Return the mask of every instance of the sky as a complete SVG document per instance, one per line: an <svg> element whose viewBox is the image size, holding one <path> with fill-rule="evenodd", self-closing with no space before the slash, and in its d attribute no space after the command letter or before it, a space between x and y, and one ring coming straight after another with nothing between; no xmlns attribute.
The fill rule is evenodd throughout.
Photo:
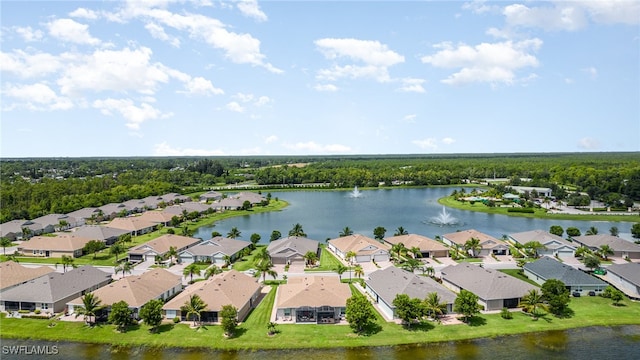
<svg viewBox="0 0 640 360"><path fill-rule="evenodd" d="M175 0L89 1L0 1L1 157L170 156L510 153L640 151L640 1L617 1L254 1Z"/></svg>

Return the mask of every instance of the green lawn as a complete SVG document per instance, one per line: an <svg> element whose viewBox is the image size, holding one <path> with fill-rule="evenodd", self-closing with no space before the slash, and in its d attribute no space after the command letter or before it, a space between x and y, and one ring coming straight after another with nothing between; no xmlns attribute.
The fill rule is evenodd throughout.
<svg viewBox="0 0 640 360"><path fill-rule="evenodd" d="M244 271L248 270L253 267L255 262L254 259L255 256L261 248L267 246L265 245L257 245L256 248L249 255L236 260L231 267L235 270L240 271Z"/></svg>
<svg viewBox="0 0 640 360"><path fill-rule="evenodd" d="M321 249L320 262L319 266L315 268L309 269L305 269L305 271L334 271L341 264L342 264L340 260L327 248L325 244L320 244Z"/></svg>
<svg viewBox="0 0 640 360"><path fill-rule="evenodd" d="M246 322L242 324L236 338L224 339L220 326L208 326L204 329L197 331L184 324L163 324L160 334L151 334L144 325L134 327L125 334L116 333L112 325L104 325L91 329L86 327L80 322L57 322L56 326L48 328L49 321L33 319L7 319L3 314L0 320L2 337L91 342L119 345L137 345L167 347L200 347L222 349L269 349L379 346L461 340L474 338L591 326L604 326L640 324L640 303L625 300L623 306L612 306L610 300L599 297L572 298L570 307L575 313L572 318L560 319L548 315L536 322L523 313L515 313L512 320L502 319L499 314L482 315L474 319L475 326L463 325L441 325L429 323L421 326L415 326L411 332L396 324L384 322L380 316L375 316L381 330L369 336L356 336L347 325L306 325L278 324L279 333L271 337L267 335L267 326L275 296L275 286L261 303L250 315Z"/></svg>
<svg viewBox="0 0 640 360"><path fill-rule="evenodd" d="M517 269L501 269L497 271L499 271L505 273L514 277L521 280L531 284L537 287L540 287L540 285L528 278L523 274L520 272L523 270Z"/></svg>

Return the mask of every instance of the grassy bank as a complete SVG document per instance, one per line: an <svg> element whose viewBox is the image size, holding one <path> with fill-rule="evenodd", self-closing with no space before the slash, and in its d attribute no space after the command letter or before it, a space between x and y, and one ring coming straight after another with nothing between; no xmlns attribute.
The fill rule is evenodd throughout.
<svg viewBox="0 0 640 360"><path fill-rule="evenodd" d="M452 196L442 198L438 199L438 203L456 209L472 211L494 214L512 216L544 219L549 220L564 220L587 221L602 221L625 222L640 222L640 217L638 214L632 215L613 215L592 213L588 214L553 214L547 213L545 209L538 208L532 213L526 213L508 212L509 208L495 207L489 207L480 202L475 202L472 204L469 202L462 202L455 200Z"/></svg>
<svg viewBox="0 0 640 360"><path fill-rule="evenodd" d="M356 336L347 325L277 325L278 333L274 336L267 336L267 325L275 298L276 287L271 291L241 326L236 337L225 340L220 326L208 326L204 329L195 330L184 324L164 324L158 334L151 334L145 325L132 327L125 334L117 333L112 325L104 325L93 328L86 328L82 322L56 322L55 327L48 327L49 321L32 319L6 319L3 314L0 320L1 336L7 338L36 339L58 341L69 341L123 345L169 347L199 347L225 350L244 349L272 349L380 346L462 340L476 338L593 326L640 325L640 304L625 300L622 306L612 306L610 300L598 297L573 298L569 307L576 313L571 318L559 319L549 315L535 322L527 315L517 312L511 320L502 319L499 314L486 314L474 318L471 325L441 325L433 323L417 326L410 331L397 324L384 322L378 314L377 321L380 326L379 331L369 336Z"/></svg>

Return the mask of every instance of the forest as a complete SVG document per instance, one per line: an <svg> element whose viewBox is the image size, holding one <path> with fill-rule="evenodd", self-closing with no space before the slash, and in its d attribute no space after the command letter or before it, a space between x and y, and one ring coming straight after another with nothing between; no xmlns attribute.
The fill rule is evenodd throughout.
<svg viewBox="0 0 640 360"><path fill-rule="evenodd" d="M520 185L550 187L558 198L562 199L578 192L586 193L592 199L611 204L627 204L640 200L640 152L618 153L464 154L300 156L153 157L99 158L40 158L0 159L0 165L2 190L0 194L0 223L15 219L30 219L51 213L67 213L85 207L98 207L109 203L172 192L187 194L227 184L245 184L258 186L281 187L304 184L333 188L368 187L453 185L493 178L508 178L511 185Z"/></svg>

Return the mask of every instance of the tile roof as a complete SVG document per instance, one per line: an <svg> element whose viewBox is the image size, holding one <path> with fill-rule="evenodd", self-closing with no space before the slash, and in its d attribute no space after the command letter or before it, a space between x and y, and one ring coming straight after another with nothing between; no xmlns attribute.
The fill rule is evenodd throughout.
<svg viewBox="0 0 640 360"><path fill-rule="evenodd" d="M283 284L278 287L277 300L277 308L296 308L304 306L317 307L323 306L342 307L346 306L346 301L352 294L349 285L341 282L339 278L334 276L307 276L303 277L290 277L287 284Z"/></svg>
<svg viewBox="0 0 640 360"><path fill-rule="evenodd" d="M602 234L595 235L588 235L572 237L573 240L588 247L600 248L603 245L608 245L615 251L640 252L640 245L635 244L631 242L620 238L615 236Z"/></svg>
<svg viewBox="0 0 640 360"><path fill-rule="evenodd" d="M437 241L428 237L416 234L409 234L403 235L390 237L383 239L392 244L402 243L407 249L411 249L413 247L418 247L422 251L448 251L449 248Z"/></svg>
<svg viewBox="0 0 640 360"><path fill-rule="evenodd" d="M467 241L472 238L477 238L480 242L483 249L489 249L498 246L508 246L508 244L503 241L473 229L470 229L442 235L442 237L447 239L459 245L464 246Z"/></svg>
<svg viewBox="0 0 640 360"><path fill-rule="evenodd" d="M533 262L525 264L523 268L529 271L544 280L555 279L562 281L567 286L599 286L597 285L606 286L605 282L584 272L562 263L550 257L545 256Z"/></svg>
<svg viewBox="0 0 640 360"><path fill-rule="evenodd" d="M268 245L267 250L272 258L287 258L295 254L303 256L309 251L317 253L319 245L319 241L308 239L309 238L291 236L273 241Z"/></svg>
<svg viewBox="0 0 640 360"><path fill-rule="evenodd" d="M230 256L251 245L251 242L240 240L221 237L216 237L189 248L184 251L194 255L207 256L211 256L217 253L221 253Z"/></svg>
<svg viewBox="0 0 640 360"><path fill-rule="evenodd" d="M166 234L137 246L128 251L129 254L143 254L152 251L159 255L167 253L172 246L179 250L186 247L194 245L200 242L200 239L172 234Z"/></svg>
<svg viewBox="0 0 640 360"><path fill-rule="evenodd" d="M376 271L370 274L369 278L366 282L387 304L391 305L397 294L406 294L411 298L425 299L429 293L437 292L443 302L450 304L454 302L457 295L445 287L429 277L420 276L392 266L385 269Z"/></svg>
<svg viewBox="0 0 640 360"><path fill-rule="evenodd" d="M356 234L329 240L330 244L334 245L337 249L346 254L347 252L352 251L359 255L366 255L381 250L387 252L390 250L390 246L368 237L359 234ZM368 250L367 247L373 247L373 250Z"/></svg>
<svg viewBox="0 0 640 360"><path fill-rule="evenodd" d="M44 266L33 268L24 266L12 261L8 261L0 263L0 289L2 289L16 285L33 279L52 272L55 271L48 266Z"/></svg>
<svg viewBox="0 0 640 360"><path fill-rule="evenodd" d="M543 230L533 230L531 231L521 232L517 233L509 234L509 238L510 237L517 242L523 245L529 242L533 241L537 241L549 249L555 249L563 247L569 247L574 249L578 247L577 244L568 241L559 236L555 235Z"/></svg>
<svg viewBox="0 0 640 360"><path fill-rule="evenodd" d="M613 264L607 267L607 271L615 274L631 283L637 285L635 286L640 286L640 263L627 263L623 264Z"/></svg>
<svg viewBox="0 0 640 360"><path fill-rule="evenodd" d="M71 233L74 235L102 241L125 234L129 233L129 231L121 229L114 228L106 226L96 225L84 225L77 228Z"/></svg>
<svg viewBox="0 0 640 360"><path fill-rule="evenodd" d="M524 296L530 289L536 289L538 288L528 283L496 270L484 268L479 266L467 263L460 263L460 264L448 266L441 270L443 280L451 283L461 288L472 292L485 301L490 300L499 299L518 298Z"/></svg>
<svg viewBox="0 0 640 360"><path fill-rule="evenodd" d="M129 217L115 218L105 226L131 231L137 231L145 229L156 226L157 224L140 217L141 216L131 216Z"/></svg>
<svg viewBox="0 0 640 360"><path fill-rule="evenodd" d="M86 244L93 239L87 237L75 235L74 233L58 233L58 236L36 236L27 241L22 242L17 248L25 252L36 250L63 251L69 252L83 249Z"/></svg>

